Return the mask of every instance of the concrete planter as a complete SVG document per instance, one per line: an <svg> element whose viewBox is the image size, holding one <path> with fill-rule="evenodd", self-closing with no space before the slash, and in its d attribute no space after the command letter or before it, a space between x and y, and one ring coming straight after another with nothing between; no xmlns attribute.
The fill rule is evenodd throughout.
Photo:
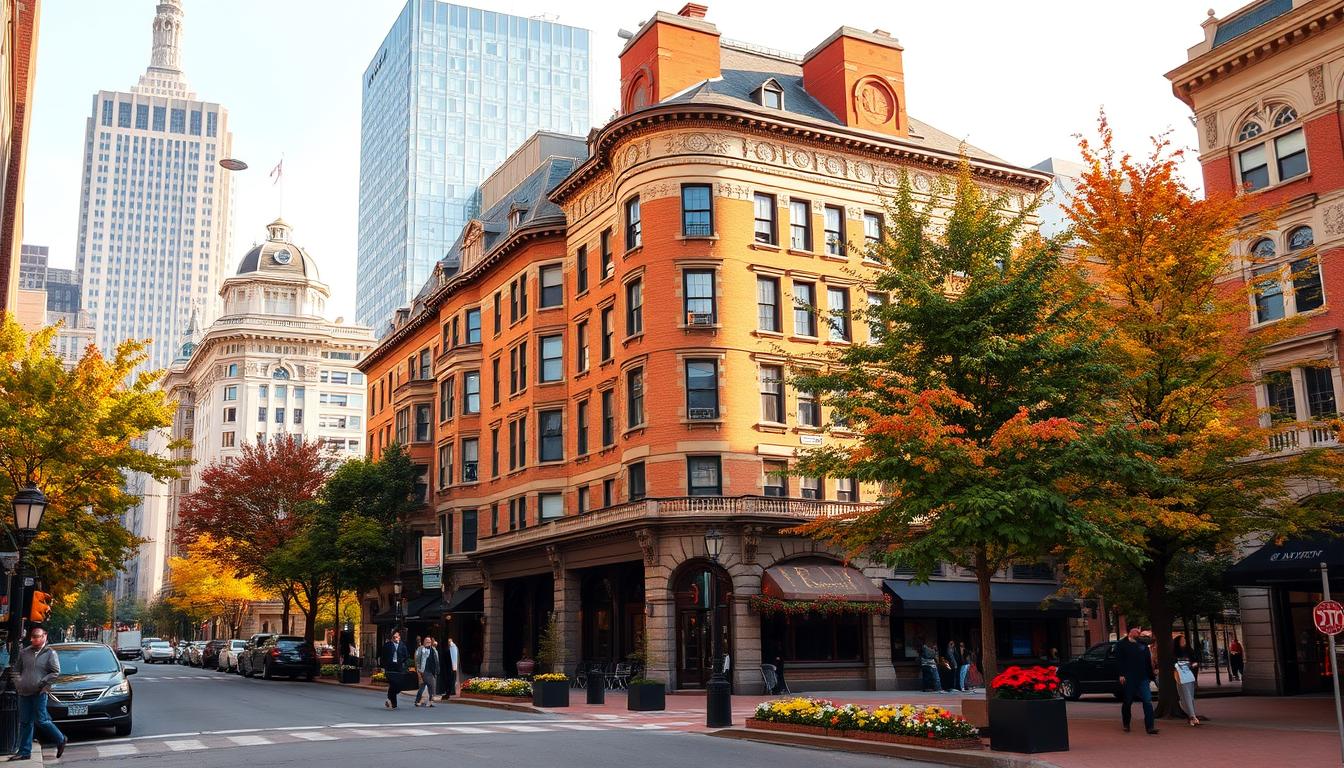
<svg viewBox="0 0 1344 768"><path fill-rule="evenodd" d="M556 708L569 707L570 682L566 681L541 681L532 683L533 693L533 705L539 707Z"/></svg>
<svg viewBox="0 0 1344 768"><path fill-rule="evenodd" d="M747 729L764 730L809 735L823 736L881 743L901 744L942 749L983 749L982 743L977 739L935 739L878 732L832 729L823 727L790 723L781 723L748 718L746 722Z"/></svg>
<svg viewBox="0 0 1344 768"><path fill-rule="evenodd" d="M665 710L665 686L661 683L631 683L628 687L627 701L628 705L628 711L660 711Z"/></svg>
<svg viewBox="0 0 1344 768"><path fill-rule="evenodd" d="M1033 753L1069 750L1068 729L1065 700L1060 698L1048 699L1008 699L996 698L989 701L989 712L991 748L998 751Z"/></svg>

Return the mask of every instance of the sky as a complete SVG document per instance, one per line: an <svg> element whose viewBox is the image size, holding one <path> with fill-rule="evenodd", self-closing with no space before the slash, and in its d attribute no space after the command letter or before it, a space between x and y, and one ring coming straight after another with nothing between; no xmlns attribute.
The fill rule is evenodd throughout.
<svg viewBox="0 0 1344 768"><path fill-rule="evenodd" d="M1148 148L1148 137L1169 130L1177 146L1192 147L1197 143L1188 108L1174 97L1164 74L1187 60L1186 49L1199 41L1210 0L1133 0L1125 4L1048 0L1020 3L974 0L872 2L868 0L773 0L765 13L759 2L710 0L707 20L716 24L723 37L804 54L840 25L887 30L903 44L908 113L1016 164L1030 166L1050 156L1077 159L1077 134L1093 134L1098 113L1104 106L1122 147L1140 154ZM182 0L185 14L183 69L198 98L225 105L234 137L234 155L252 166L236 176L231 270L281 210L280 192L267 174L284 157L283 215L333 291L329 314L353 320L357 242L361 76L406 0ZM156 0L42 0L23 242L50 246L52 266L74 267L84 130L97 90L130 90L148 65ZM606 122L618 104L620 28L631 30L658 10L676 12L684 1L514 0L504 3L483 1L466 4L524 16L536 16L592 30L591 118ZM1224 17L1246 2L1218 0L1214 8ZM1191 183L1198 184L1198 169L1192 158L1184 168Z"/></svg>

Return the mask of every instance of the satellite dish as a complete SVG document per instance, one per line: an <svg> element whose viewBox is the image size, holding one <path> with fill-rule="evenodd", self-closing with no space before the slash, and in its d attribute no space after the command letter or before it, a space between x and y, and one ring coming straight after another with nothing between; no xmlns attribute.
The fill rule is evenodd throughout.
<svg viewBox="0 0 1344 768"><path fill-rule="evenodd" d="M219 165L224 168L231 171L239 171L246 170L249 166L243 160L232 158L224 158L219 161Z"/></svg>

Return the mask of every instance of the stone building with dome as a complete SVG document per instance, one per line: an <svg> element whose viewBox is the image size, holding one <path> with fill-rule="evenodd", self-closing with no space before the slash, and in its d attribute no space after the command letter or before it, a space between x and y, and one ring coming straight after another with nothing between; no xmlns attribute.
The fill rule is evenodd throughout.
<svg viewBox="0 0 1344 768"><path fill-rule="evenodd" d="M244 254L235 272L224 280L220 289L222 315L203 328L193 316L162 385L178 406L171 430L164 442L181 441L176 457L191 460L191 468L161 494L149 494L146 499L162 498L162 510L145 510L150 529L164 534L144 546L138 559L148 567L155 558L161 563L174 554L172 545L181 498L198 487L202 471L213 462L240 455L244 445L288 434L322 442L345 458L364 455L365 380L355 366L376 345L371 329L325 316L331 290L321 279L316 262L306 250L292 240L290 225L278 218L267 226L267 238ZM245 620L244 634L278 629L279 607L270 618L264 611ZM161 565L165 585L172 576Z"/></svg>

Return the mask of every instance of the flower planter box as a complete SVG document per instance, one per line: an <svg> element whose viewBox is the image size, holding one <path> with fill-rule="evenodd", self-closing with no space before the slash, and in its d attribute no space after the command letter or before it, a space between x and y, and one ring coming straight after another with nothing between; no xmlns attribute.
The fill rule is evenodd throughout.
<svg viewBox="0 0 1344 768"><path fill-rule="evenodd" d="M660 711L665 710L665 686L661 683L633 683L628 686L627 700L628 704L628 711Z"/></svg>
<svg viewBox="0 0 1344 768"><path fill-rule="evenodd" d="M569 681L542 681L533 683L533 705L539 707L557 708L569 706L569 696L570 690Z"/></svg>
<svg viewBox="0 0 1344 768"><path fill-rule="evenodd" d="M1069 751L1068 730L1065 701L1061 698L1047 699L1010 699L997 698L989 700L989 713L991 748L995 750L1025 753Z"/></svg>
<svg viewBox="0 0 1344 768"><path fill-rule="evenodd" d="M361 678L359 668L352 668L350 669L342 669L340 676L340 682L346 684L358 684Z"/></svg>
<svg viewBox="0 0 1344 768"><path fill-rule="evenodd" d="M842 732L829 729L824 727L798 724L777 722L748 718L745 725L750 729L766 730L789 733L823 736L839 736Z"/></svg>
<svg viewBox="0 0 1344 768"><path fill-rule="evenodd" d="M748 718L745 723L749 729L766 730L788 733L844 738L883 743L904 744L945 749L982 749L984 745L977 739L935 739L886 733L866 731L830 729L825 727L790 723L784 723Z"/></svg>
<svg viewBox="0 0 1344 768"><path fill-rule="evenodd" d="M477 699L507 703L518 704L526 704L530 697L526 696L511 696L471 692L463 692L459 695L464 698Z"/></svg>

